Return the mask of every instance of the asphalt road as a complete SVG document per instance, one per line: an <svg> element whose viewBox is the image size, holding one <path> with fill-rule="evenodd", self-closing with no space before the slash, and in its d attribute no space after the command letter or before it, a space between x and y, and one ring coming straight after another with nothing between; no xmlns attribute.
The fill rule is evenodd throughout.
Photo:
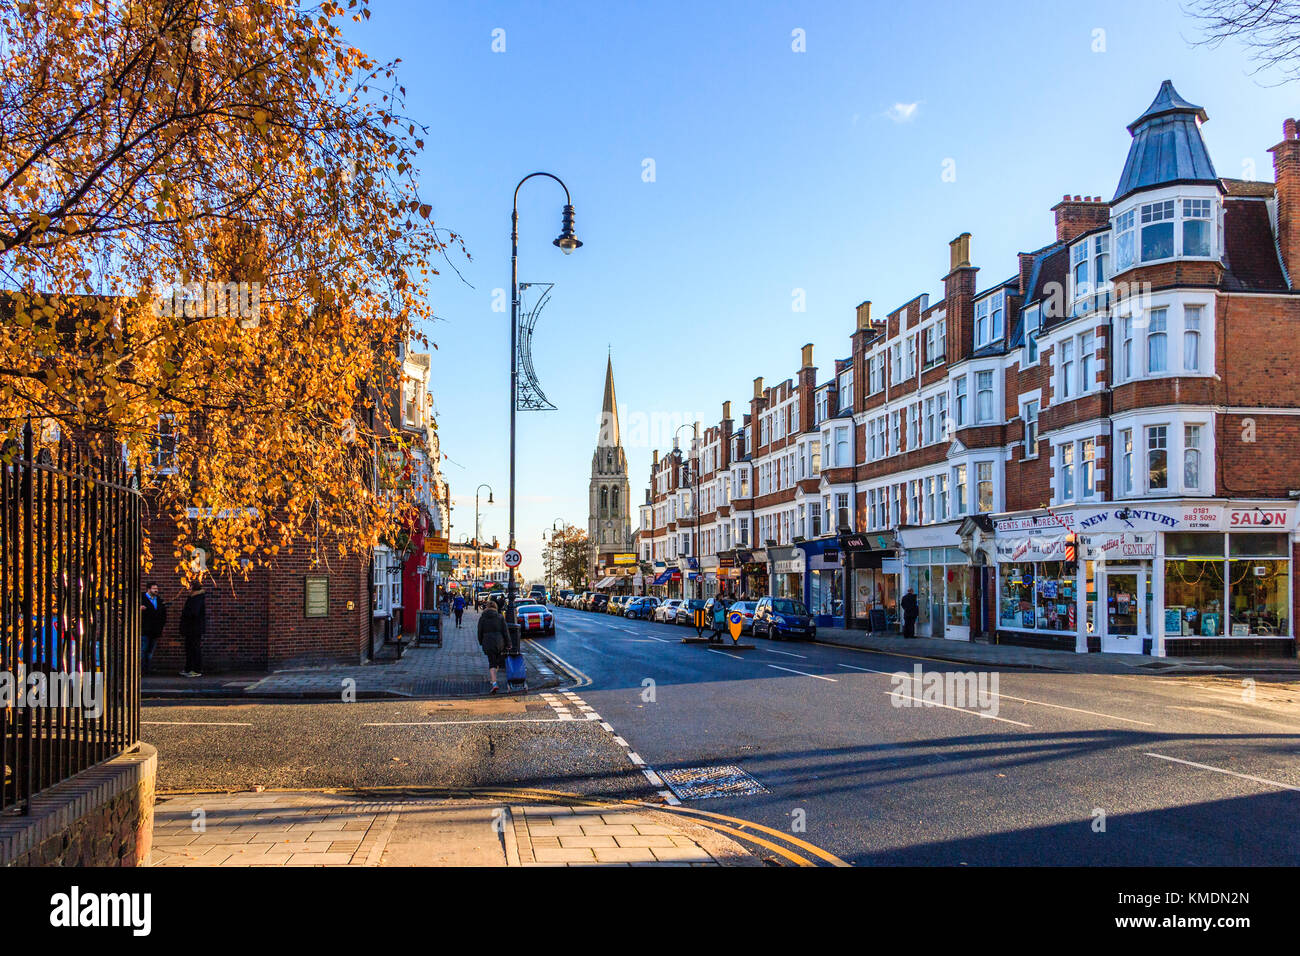
<svg viewBox="0 0 1300 956"><path fill-rule="evenodd" d="M1250 691L1231 679L998 672L994 710L945 696L948 706L898 706L925 694L891 675L921 665L926 673L968 673L964 666L814 644L757 642L754 650L732 651L680 644L687 629L558 609L558 636L542 644L587 679L567 697L448 702L149 704L144 714L146 739L160 747L160 788L377 786L528 787L608 797L659 798L658 776L677 769L735 765L753 777L767 792L690 801L683 805L752 821L814 844L855 864L1293 865L1300 856L1300 686L1260 680Z"/></svg>

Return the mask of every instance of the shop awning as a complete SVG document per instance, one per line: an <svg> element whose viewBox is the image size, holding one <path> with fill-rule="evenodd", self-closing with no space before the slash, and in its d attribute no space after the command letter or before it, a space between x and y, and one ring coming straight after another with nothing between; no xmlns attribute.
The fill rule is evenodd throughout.
<svg viewBox="0 0 1300 956"><path fill-rule="evenodd" d="M596 586L597 590L611 587L616 582L616 578L612 576L607 576L600 581Z"/></svg>
<svg viewBox="0 0 1300 956"><path fill-rule="evenodd" d="M666 570L657 575L652 582L653 585L658 586L665 585L673 578L674 572L669 570Z"/></svg>

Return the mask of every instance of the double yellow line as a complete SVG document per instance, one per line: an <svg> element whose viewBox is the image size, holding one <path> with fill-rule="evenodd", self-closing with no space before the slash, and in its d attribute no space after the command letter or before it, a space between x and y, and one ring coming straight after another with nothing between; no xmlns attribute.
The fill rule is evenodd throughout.
<svg viewBox="0 0 1300 956"><path fill-rule="evenodd" d="M403 793L426 798L487 798L600 808L636 807L683 815L693 823L733 839L759 846L796 866L807 867L827 866L846 867L850 864L831 853L804 840L776 829L739 818L683 806L675 806L632 799L614 801L598 799L574 793L533 788L439 788L396 784L361 787L316 787L266 788L263 792L357 793ZM157 790L158 796L245 792L241 790L217 789Z"/></svg>

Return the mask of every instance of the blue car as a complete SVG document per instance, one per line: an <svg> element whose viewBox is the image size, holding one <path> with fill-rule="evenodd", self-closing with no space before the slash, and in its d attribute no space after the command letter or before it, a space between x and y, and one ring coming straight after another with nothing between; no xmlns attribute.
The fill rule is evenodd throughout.
<svg viewBox="0 0 1300 956"><path fill-rule="evenodd" d="M800 601L784 598L763 597L758 602L754 610L752 627L754 635L776 640L797 639L813 641L816 637L816 625L806 606Z"/></svg>

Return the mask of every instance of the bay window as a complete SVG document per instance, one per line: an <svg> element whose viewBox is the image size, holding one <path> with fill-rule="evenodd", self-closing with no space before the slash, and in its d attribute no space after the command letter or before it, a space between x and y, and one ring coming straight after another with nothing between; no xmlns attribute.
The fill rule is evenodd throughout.
<svg viewBox="0 0 1300 956"><path fill-rule="evenodd" d="M1074 489L1074 444L1070 442L1060 446L1060 488L1062 501L1071 501L1075 498Z"/></svg>
<svg viewBox="0 0 1300 956"><path fill-rule="evenodd" d="M955 515L963 515L967 514L967 466L959 463L953 470L953 486Z"/></svg>
<svg viewBox="0 0 1300 956"><path fill-rule="evenodd" d="M954 419L956 427L960 428L966 425L968 378L964 375L955 381Z"/></svg>
<svg viewBox="0 0 1300 956"><path fill-rule="evenodd" d="M1211 200L1207 199L1186 199L1182 201L1183 211L1182 256L1210 257L1211 253Z"/></svg>
<svg viewBox="0 0 1300 956"><path fill-rule="evenodd" d="M1095 439L1085 439L1080 443L1081 497L1086 498L1095 497L1096 491L1095 468Z"/></svg>
<svg viewBox="0 0 1300 956"><path fill-rule="evenodd" d="M977 385L977 395L976 418L977 423L988 423L994 421L993 371L981 371L976 373Z"/></svg>
<svg viewBox="0 0 1300 956"><path fill-rule="evenodd" d="M1120 489L1122 493L1129 494L1133 493L1133 429L1122 429L1119 434L1119 443L1121 463L1120 468Z"/></svg>
<svg viewBox="0 0 1300 956"><path fill-rule="evenodd" d="M1202 425L1184 425L1184 448L1183 485L1186 490L1200 490L1201 440Z"/></svg>
<svg viewBox="0 0 1300 956"><path fill-rule="evenodd" d="M1129 210L1114 219L1112 227L1116 238L1116 271L1122 271L1132 266L1135 260L1135 210Z"/></svg>
<svg viewBox="0 0 1300 956"><path fill-rule="evenodd" d="M1147 373L1161 373L1167 370L1167 308L1150 309L1146 338L1147 368Z"/></svg>
<svg viewBox="0 0 1300 956"><path fill-rule="evenodd" d="M1145 262L1170 258L1175 255L1174 246L1174 200L1170 199L1153 203L1145 204L1140 207L1141 231L1141 261Z"/></svg>
<svg viewBox="0 0 1300 956"><path fill-rule="evenodd" d="M1168 490L1168 466L1167 425L1147 426L1147 487L1149 491Z"/></svg>
<svg viewBox="0 0 1300 956"><path fill-rule="evenodd" d="M977 507L980 512L990 512L994 511L993 462L976 462L977 496Z"/></svg>
<svg viewBox="0 0 1300 956"><path fill-rule="evenodd" d="M1189 305L1184 307L1183 364L1184 370L1197 373L1200 369L1200 334L1203 305Z"/></svg>

